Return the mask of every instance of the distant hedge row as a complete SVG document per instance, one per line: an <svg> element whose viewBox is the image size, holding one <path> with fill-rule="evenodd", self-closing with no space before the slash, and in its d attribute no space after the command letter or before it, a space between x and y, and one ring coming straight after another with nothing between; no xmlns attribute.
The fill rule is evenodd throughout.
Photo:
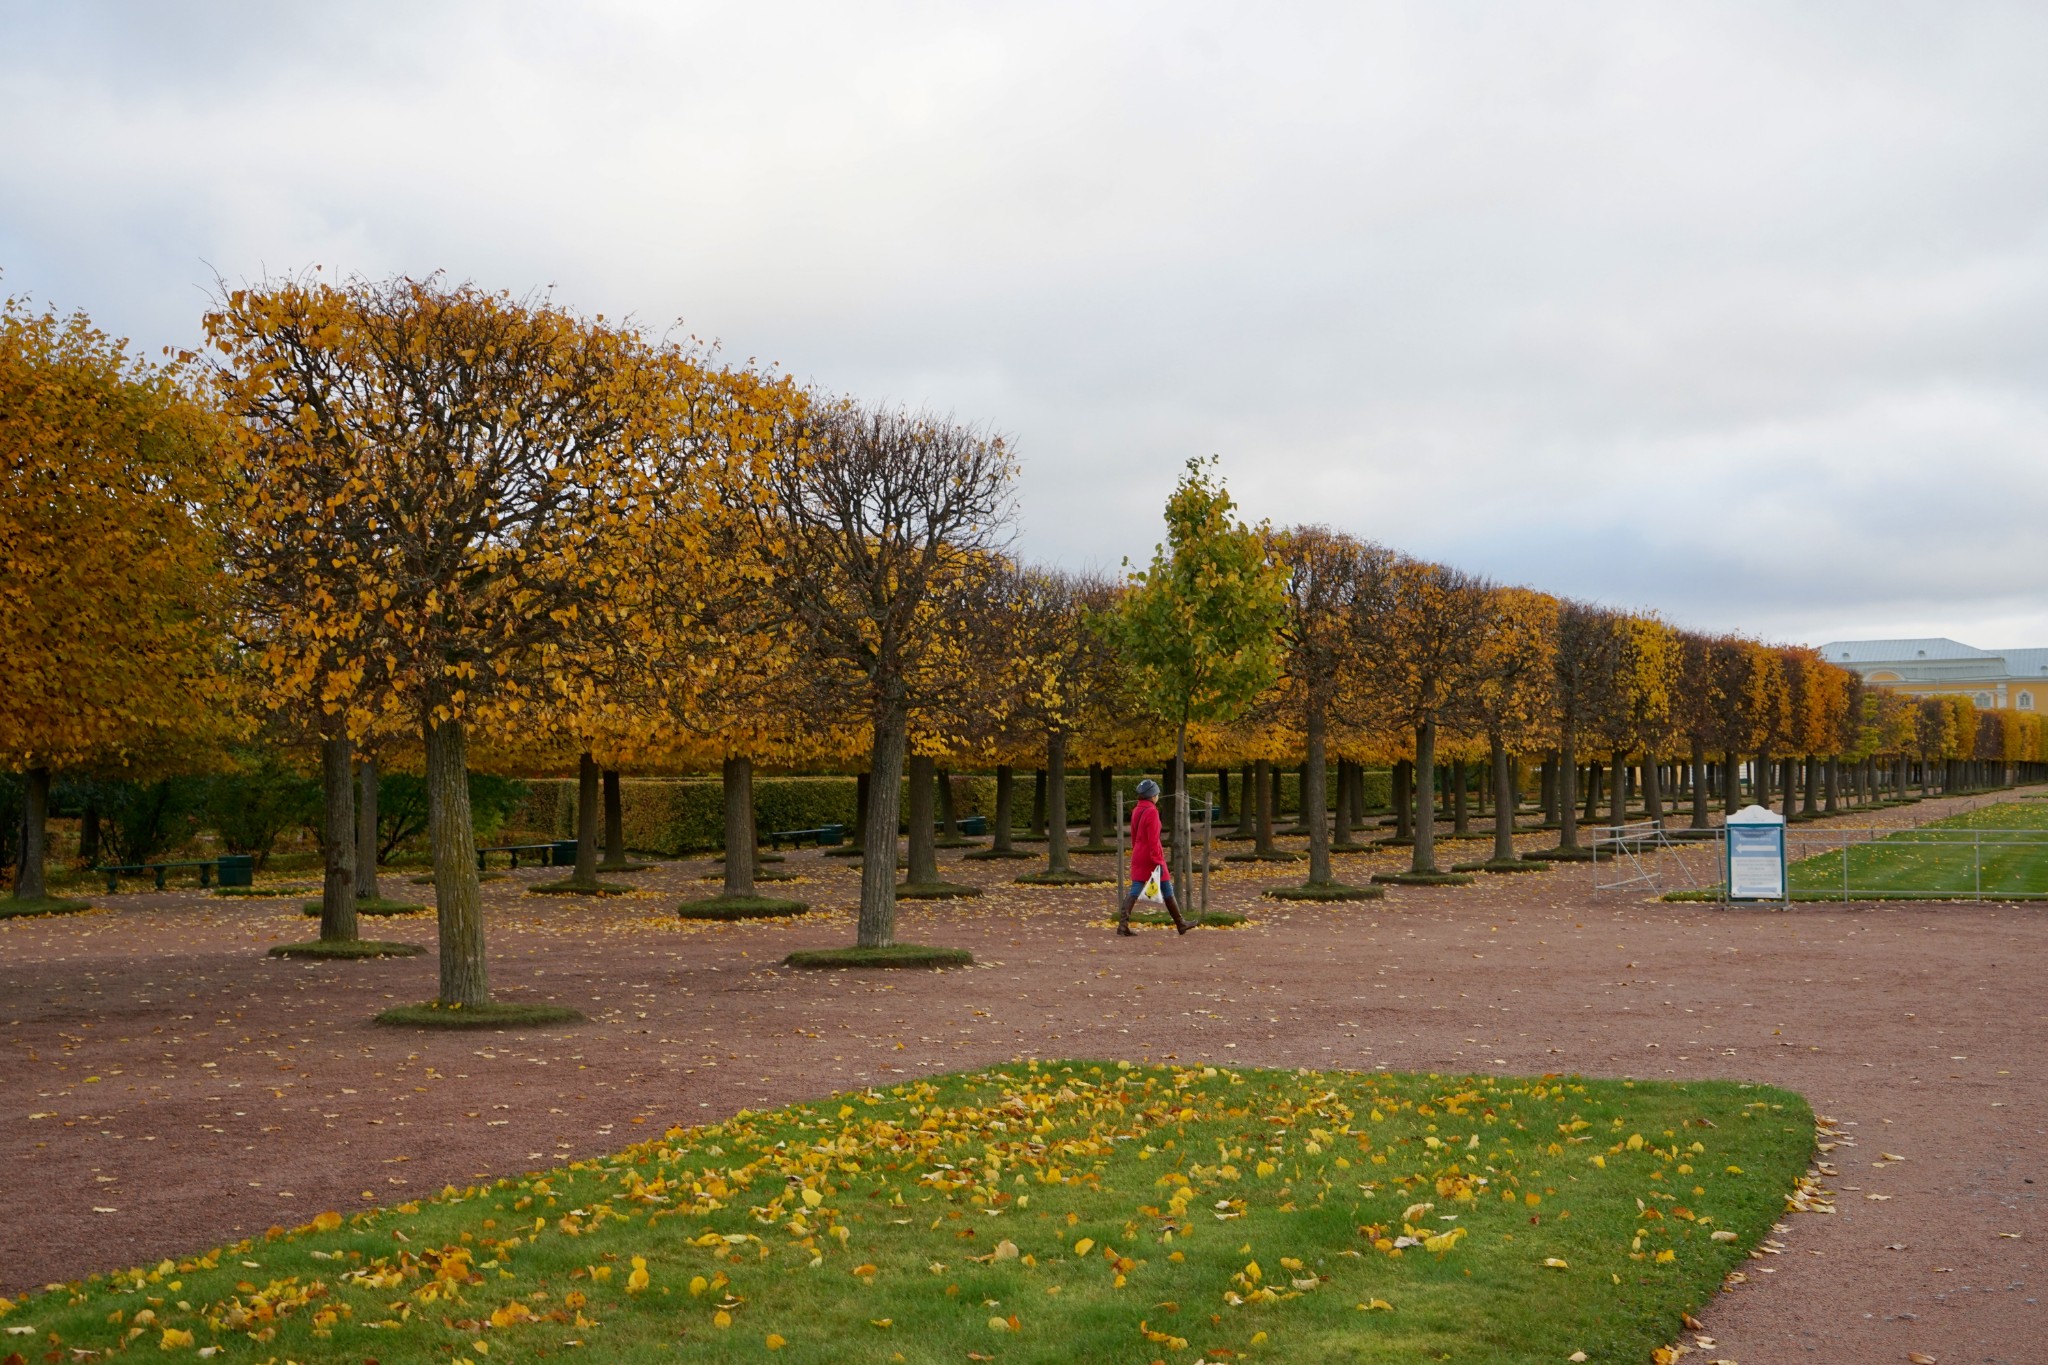
<svg viewBox="0 0 2048 1365"><path fill-rule="evenodd" d="M621 783L621 812L625 845L634 851L671 856L723 848L723 788L717 779L625 779ZM764 838L770 831L854 823L856 780L850 776L802 777L756 777L753 785L757 824ZM529 780L527 797L507 825L557 838L575 837L577 784L569 779ZM953 781L957 817L993 814L996 779L988 775L955 775ZM1034 776L1023 770L1016 775L1012 820L1020 831L1030 822ZM1068 811L1074 824L1085 825L1089 811L1086 771L1068 778ZM1365 773L1365 798L1368 808L1383 809L1391 802L1389 775L1381 769ZM1290 814L1299 810L1299 776L1289 770L1281 775L1282 810ZM1215 774L1196 772L1189 781L1195 798L1214 800L1217 786ZM1118 774L1116 785L1131 803L1142 774Z"/></svg>

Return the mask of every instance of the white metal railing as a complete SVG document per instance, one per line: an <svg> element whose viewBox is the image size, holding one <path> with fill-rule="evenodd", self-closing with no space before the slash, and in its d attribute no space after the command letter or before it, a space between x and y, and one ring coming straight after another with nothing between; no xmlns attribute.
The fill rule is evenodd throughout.
<svg viewBox="0 0 2048 1365"><path fill-rule="evenodd" d="M1703 889L1719 878L1721 831L1672 830L1662 821L1643 821L1618 826L1594 827L1591 844L1594 855L1594 890L1600 893L1638 885L1650 890ZM1666 878L1686 880L1683 888L1666 887ZM1697 864L1701 864L1709 871L1705 881Z"/></svg>
<svg viewBox="0 0 2048 1365"><path fill-rule="evenodd" d="M2048 830L1885 825L1802 828L1786 828L1787 900L2048 900ZM1595 893L1634 888L1652 891L1705 891L1726 902L1725 830L1670 830L1652 821L1593 831Z"/></svg>

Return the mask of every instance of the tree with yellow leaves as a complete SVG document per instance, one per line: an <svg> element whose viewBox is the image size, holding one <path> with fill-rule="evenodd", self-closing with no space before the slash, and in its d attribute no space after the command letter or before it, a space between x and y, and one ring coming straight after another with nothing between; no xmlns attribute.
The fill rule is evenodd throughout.
<svg viewBox="0 0 2048 1365"><path fill-rule="evenodd" d="M1494 785L1494 844L1491 857L1480 866L1489 872L1519 872L1543 867L1543 862L1520 859L1513 842L1517 793L1512 772L1512 758L1547 748L1556 732L1554 678L1559 604L1554 598L1527 588L1509 587L1493 589L1493 630L1484 640L1476 662L1473 698L1477 719L1486 736Z"/></svg>
<svg viewBox="0 0 2048 1365"><path fill-rule="evenodd" d="M1477 703L1480 660L1496 627L1497 600L1488 583L1447 566L1418 561L1398 561L1387 576L1384 597L1354 619L1370 695L1381 718L1413 735L1415 827L1411 867L1407 873L1379 875L1376 879L1414 883L1453 883L1469 880L1469 874L1446 872L1436 866L1434 828L1436 747L1440 731L1471 721Z"/></svg>
<svg viewBox="0 0 2048 1365"><path fill-rule="evenodd" d="M674 355L626 328L468 285L401 278L383 282L292 280L232 292L206 321L223 362L218 380L223 402L240 423L234 474L237 570L272 697L333 719L343 735L359 735L385 716L407 718L422 732L440 938L439 998L409 1016L432 1020L491 1008L466 770L470 731L532 718L536 728L582 675L567 666L584 639L633 626L641 573L631 546L644 540L655 509L654 455L671 436Z"/></svg>
<svg viewBox="0 0 2048 1365"><path fill-rule="evenodd" d="M1539 850L1525 856L1554 860L1587 860L1594 855L1578 841L1578 746L1582 741L1597 738L1599 725L1611 705L1614 665L1613 654L1618 645L1617 613L1586 603L1565 600L1558 609L1552 663L1557 732L1557 792L1560 838L1557 848Z"/></svg>
<svg viewBox="0 0 2048 1365"><path fill-rule="evenodd" d="M26 836L8 913L81 906L47 896L46 827L52 770L82 765L121 766L139 754L210 744L225 737L231 721L222 674L222 596L215 537L208 523L218 499L214 460L220 425L189 393L186 359L149 365L78 313L64 318L12 298L0 305L0 573L8 582L0 600L0 746L8 765L26 771Z"/></svg>
<svg viewBox="0 0 2048 1365"><path fill-rule="evenodd" d="M1266 893L1281 899L1356 900L1384 894L1376 888L1345 885L1332 876L1327 769L1329 727L1348 686L1357 685L1356 623L1361 595L1377 593L1391 570L1393 555L1382 548L1317 525L1275 532L1269 539L1269 554L1286 572L1285 610L1280 622L1281 667L1272 707L1300 729L1306 752L1300 805L1309 843L1309 873L1303 886L1276 888ZM1265 811L1265 826L1270 827L1270 810Z"/></svg>
<svg viewBox="0 0 2048 1365"><path fill-rule="evenodd" d="M1096 885L1122 878L1074 868L1070 858L1068 838L1067 769L1070 743L1106 701L1100 690L1113 676L1115 660L1107 640L1090 623L1111 607L1115 589L1101 578L1041 569L1021 569L1002 597L1014 630L1004 649L1017 682L1011 692L1015 714L1044 736L1047 807L1047 861L1044 869L1017 877L1020 883L1034 885ZM1004 661L991 657L988 672L1000 674Z"/></svg>

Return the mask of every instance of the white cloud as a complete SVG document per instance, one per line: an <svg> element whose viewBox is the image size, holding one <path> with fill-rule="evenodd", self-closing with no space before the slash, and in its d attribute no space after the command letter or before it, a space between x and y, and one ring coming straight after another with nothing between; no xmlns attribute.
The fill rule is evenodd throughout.
<svg viewBox="0 0 2048 1365"><path fill-rule="evenodd" d="M1908 630L2006 644L2048 641L2040 583L2048 275L2048 91L2035 70L2048 18L2029 6L1754 5L1713 7L1075 5L38 5L1 0L0 260L7 288L81 306L143 342L191 341L215 269L231 281L300 268L449 273L691 329L836 389L947 408L1011 432L1024 454L1024 547L1076 565L1149 552L1160 502L1185 457L1217 451L1248 509L1277 521L1320 520L1516 581L1797 639Z"/></svg>

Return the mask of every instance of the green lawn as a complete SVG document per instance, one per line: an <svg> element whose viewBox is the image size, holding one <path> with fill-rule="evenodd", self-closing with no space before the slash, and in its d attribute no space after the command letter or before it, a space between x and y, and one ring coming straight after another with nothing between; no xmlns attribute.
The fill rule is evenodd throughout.
<svg viewBox="0 0 2048 1365"><path fill-rule="evenodd" d="M2048 896L2048 802L2000 803L1847 848L1848 884L1852 897L1894 898L1972 896L1978 891L1978 831L2022 831L1993 837L1981 844L1981 891L2002 896ZM1788 870L1792 892L1832 892L1839 896L1844 883L1844 853L1832 851L1797 860Z"/></svg>
<svg viewBox="0 0 2048 1365"><path fill-rule="evenodd" d="M10 1306L0 1324L37 1356L130 1348L152 1359L327 1362L682 1361L1073 1362L1564 1361L1644 1362L1781 1216L1813 1150L1813 1114L1796 1094L1758 1086L1071 1063L1011 1065L848 1095L666 1135L604 1158L392 1208L341 1214L181 1261L102 1276Z"/></svg>

